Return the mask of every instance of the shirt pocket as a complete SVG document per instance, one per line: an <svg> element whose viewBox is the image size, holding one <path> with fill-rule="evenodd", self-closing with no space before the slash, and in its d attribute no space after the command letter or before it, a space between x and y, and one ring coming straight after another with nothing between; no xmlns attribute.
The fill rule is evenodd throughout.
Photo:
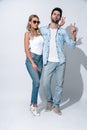
<svg viewBox="0 0 87 130"><path fill-rule="evenodd" d="M62 33L61 35L60 31L57 35L57 42L62 45L64 44L64 37Z"/></svg>

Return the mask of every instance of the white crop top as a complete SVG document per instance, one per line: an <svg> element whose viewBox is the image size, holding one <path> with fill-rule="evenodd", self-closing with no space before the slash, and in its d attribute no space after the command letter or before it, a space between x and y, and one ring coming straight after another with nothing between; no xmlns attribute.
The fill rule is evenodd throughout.
<svg viewBox="0 0 87 130"><path fill-rule="evenodd" d="M30 46L29 47L31 52L39 55L42 55L43 47L43 38L40 34L40 36L35 36L31 39L30 40Z"/></svg>

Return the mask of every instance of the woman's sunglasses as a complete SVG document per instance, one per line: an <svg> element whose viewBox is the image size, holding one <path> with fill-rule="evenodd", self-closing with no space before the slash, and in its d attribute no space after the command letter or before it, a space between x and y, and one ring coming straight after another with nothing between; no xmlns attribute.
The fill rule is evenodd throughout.
<svg viewBox="0 0 87 130"><path fill-rule="evenodd" d="M35 23L40 24L40 21L38 21L34 20L33 23L35 24L37 24Z"/></svg>

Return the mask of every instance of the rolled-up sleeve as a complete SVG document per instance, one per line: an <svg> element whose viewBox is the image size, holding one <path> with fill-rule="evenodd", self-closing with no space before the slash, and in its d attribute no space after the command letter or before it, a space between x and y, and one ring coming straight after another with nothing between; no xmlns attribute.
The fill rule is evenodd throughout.
<svg viewBox="0 0 87 130"><path fill-rule="evenodd" d="M65 44L66 42L67 46L69 46L69 47L74 49L76 45L76 41L73 41L68 35L66 31L64 31L64 36Z"/></svg>

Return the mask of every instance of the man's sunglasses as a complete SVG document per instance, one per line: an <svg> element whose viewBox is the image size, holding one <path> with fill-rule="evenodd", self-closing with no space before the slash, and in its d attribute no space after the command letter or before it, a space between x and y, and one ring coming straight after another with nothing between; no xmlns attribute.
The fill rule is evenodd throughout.
<svg viewBox="0 0 87 130"><path fill-rule="evenodd" d="M33 23L35 24L37 24L35 23L40 24L40 21L38 21L34 20Z"/></svg>

